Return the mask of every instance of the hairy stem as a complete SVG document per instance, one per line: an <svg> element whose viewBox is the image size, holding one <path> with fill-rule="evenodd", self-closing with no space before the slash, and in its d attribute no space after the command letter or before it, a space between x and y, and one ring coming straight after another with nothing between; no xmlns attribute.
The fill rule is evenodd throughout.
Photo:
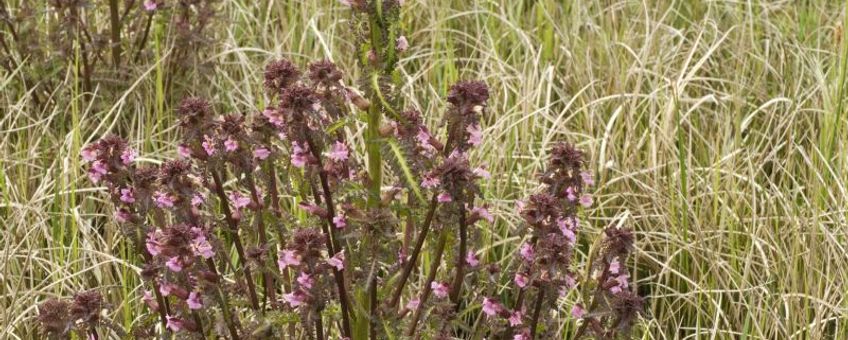
<svg viewBox="0 0 848 340"><path fill-rule="evenodd" d="M276 257L276 251L269 249L263 214L263 203L260 199L253 176L250 172L245 172L245 178L249 187L253 199L259 207L256 213L260 245L259 244L260 249L268 252L269 256L265 257L272 259ZM264 269L262 274L265 291L265 303L269 298L272 302L276 301L276 287L273 276ZM276 266L272 266L272 268L276 268Z"/></svg>
<svg viewBox="0 0 848 340"><path fill-rule="evenodd" d="M259 311L260 309L250 268L246 258L241 240L238 231L238 222L232 217L232 213L230 209L228 199L224 190L221 175L215 170L211 171L215 187L216 194L218 195L222 211L229 226L231 234L233 238L233 242L236 248L239 259L244 271L244 278L247 284L250 301L253 309Z"/></svg>
<svg viewBox="0 0 848 340"><path fill-rule="evenodd" d="M441 259L443 254L447 239L448 233L446 229L441 231L439 240L435 250L433 261L426 281L422 289L419 299L419 305L416 309L406 335L411 337L415 332L418 322L425 307L427 299L428 299L431 292L431 285L434 281L441 263Z"/></svg>
<svg viewBox="0 0 848 340"><path fill-rule="evenodd" d="M327 211L325 222L324 232L327 236L327 248L333 255L344 250L338 241L335 231L333 220L332 220L335 215L335 209L327 175L323 168L321 157L321 152L317 145L313 140L309 132L306 132L306 140L308 145L318 163L319 174L323 196L323 200ZM349 337L351 333L349 310L349 299L345 285L344 270L334 269L334 274L338 290L343 324L343 335ZM313 187L313 193L316 197L316 203L321 201L317 190Z"/></svg>
<svg viewBox="0 0 848 340"><path fill-rule="evenodd" d="M394 308L398 303L403 291L405 285L415 265L433 220L438 202L436 194L433 194L430 203L426 217L413 249L399 279L394 293L389 303L389 308Z"/></svg>

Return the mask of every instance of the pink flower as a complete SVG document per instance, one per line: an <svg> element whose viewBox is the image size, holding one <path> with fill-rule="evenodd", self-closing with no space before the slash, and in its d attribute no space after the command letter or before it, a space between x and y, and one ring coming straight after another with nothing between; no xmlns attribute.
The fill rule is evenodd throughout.
<svg viewBox="0 0 848 340"><path fill-rule="evenodd" d="M377 56L376 52L372 49L367 52L367 59L371 62L373 63L377 61Z"/></svg>
<svg viewBox="0 0 848 340"><path fill-rule="evenodd" d="M398 52L402 52L406 51L409 47L409 43L406 37L404 36L400 36L396 41L396 48Z"/></svg>
<svg viewBox="0 0 848 340"><path fill-rule="evenodd" d="M472 267L475 267L479 265L479 260L477 256L474 251L469 250L466 255L465 260L468 265Z"/></svg>
<svg viewBox="0 0 848 340"><path fill-rule="evenodd" d="M530 262L532 262L534 258L535 252L534 248L531 244L527 243L523 244L519 251L519 253L525 261Z"/></svg>
<svg viewBox="0 0 848 340"><path fill-rule="evenodd" d="M573 187L567 187L565 191L566 192L566 196L569 201L573 201L577 200L576 191L577 190Z"/></svg>
<svg viewBox="0 0 848 340"><path fill-rule="evenodd" d="M162 249L161 242L162 233L159 229L149 232L147 236L146 243L146 248L152 256L156 256L161 253Z"/></svg>
<svg viewBox="0 0 848 340"><path fill-rule="evenodd" d="M530 340L530 337L524 332L516 334L513 336L513 340Z"/></svg>
<svg viewBox="0 0 848 340"><path fill-rule="evenodd" d="M331 147L329 153L328 151L327 157L335 161L340 162L346 161L349 157L349 151L346 145L340 141L336 141Z"/></svg>
<svg viewBox="0 0 848 340"><path fill-rule="evenodd" d="M120 199L122 202L130 204L135 202L134 192L132 188L124 188L120 190L121 195Z"/></svg>
<svg viewBox="0 0 848 340"><path fill-rule="evenodd" d="M131 214L127 211L124 209L117 209L113 215L116 220L120 223L124 223L128 222L131 218Z"/></svg>
<svg viewBox="0 0 848 340"><path fill-rule="evenodd" d="M586 208L590 207L593 203L593 200L591 195L589 194L585 194L581 196L579 202L582 206Z"/></svg>
<svg viewBox="0 0 848 340"><path fill-rule="evenodd" d="M136 158L138 156L138 152L135 150L130 148L126 148L122 153L121 156L122 162L124 165L128 165L132 163Z"/></svg>
<svg viewBox="0 0 848 340"><path fill-rule="evenodd" d="M588 172L581 172L581 177L584 184L588 186L593 186L594 184L594 179L592 174Z"/></svg>
<svg viewBox="0 0 848 340"><path fill-rule="evenodd" d="M446 284L439 282L434 282L436 281L432 282L430 286L432 290L434 295L439 298L443 298L447 297L448 293L448 287Z"/></svg>
<svg viewBox="0 0 848 340"><path fill-rule="evenodd" d="M254 158L261 160L265 160L269 157L271 153L268 149L263 147L258 147L260 148L255 149L253 153Z"/></svg>
<svg viewBox="0 0 848 340"><path fill-rule="evenodd" d="M208 156L210 156L214 155L216 151L215 140L207 135L203 135L204 140L201 145L202 145Z"/></svg>
<svg viewBox="0 0 848 340"><path fill-rule="evenodd" d="M345 216L343 212L339 212L334 218L333 216L333 222L336 228L338 229L342 229L346 227L347 225Z"/></svg>
<svg viewBox="0 0 848 340"><path fill-rule="evenodd" d="M421 184L422 188L434 188L440 185L441 183L439 178L435 177L425 176Z"/></svg>
<svg viewBox="0 0 848 340"><path fill-rule="evenodd" d="M575 287L577 283L576 280L572 274L567 274L565 280L565 287L569 289L571 289Z"/></svg>
<svg viewBox="0 0 848 340"><path fill-rule="evenodd" d="M203 306L202 298L201 296L198 292L192 291L189 295L188 299L186 300L187 306L188 304L189 309L196 310L201 309Z"/></svg>
<svg viewBox="0 0 848 340"><path fill-rule="evenodd" d="M84 161L89 162L95 161L98 155L98 151L93 147L89 146L90 147L83 148L80 153L81 156Z"/></svg>
<svg viewBox="0 0 848 340"><path fill-rule="evenodd" d="M622 288L627 288L629 287L629 283L628 278L629 280L629 275L625 274L622 274L616 277L616 281L618 281L618 286Z"/></svg>
<svg viewBox="0 0 848 340"><path fill-rule="evenodd" d="M236 209L240 209L248 206L251 202L250 198L243 195L237 191L233 191L228 194L228 197L231 203Z"/></svg>
<svg viewBox="0 0 848 340"><path fill-rule="evenodd" d="M511 313L508 319L510 326L514 327L522 324L523 322L523 314L521 311L517 310Z"/></svg>
<svg viewBox="0 0 848 340"><path fill-rule="evenodd" d="M160 285L159 290L162 295L166 297L170 295L172 290L172 288L171 284L165 283L160 283Z"/></svg>
<svg viewBox="0 0 848 340"><path fill-rule="evenodd" d="M297 278L297 281L299 284L307 289L311 289L314 283L314 279L308 274L304 272L301 272Z"/></svg>
<svg viewBox="0 0 848 340"><path fill-rule="evenodd" d="M345 6L350 7L353 5L353 0L339 0L340 3Z"/></svg>
<svg viewBox="0 0 848 340"><path fill-rule="evenodd" d="M406 305L406 309L411 310L417 310L420 305L420 300L417 298L413 298L415 299L411 299Z"/></svg>
<svg viewBox="0 0 848 340"><path fill-rule="evenodd" d="M156 311L157 311L159 307L158 303L154 297L153 296L151 292L146 290L143 294L142 300L151 310Z"/></svg>
<svg viewBox="0 0 848 340"><path fill-rule="evenodd" d="M340 271L344 269L344 265L345 257L343 251L336 254L331 258L328 259L327 262L329 265L335 268Z"/></svg>
<svg viewBox="0 0 848 340"><path fill-rule="evenodd" d="M451 202L452 201L452 197L449 193L443 192L444 193L440 193L437 197L438 202L443 203Z"/></svg>
<svg viewBox="0 0 848 340"><path fill-rule="evenodd" d="M619 274L620 270L620 262L618 258L619 257L616 257L610 262L608 270L610 274L615 275Z"/></svg>
<svg viewBox="0 0 848 340"><path fill-rule="evenodd" d="M291 161L292 165L299 168L303 168L307 164L309 159L308 157L307 148L303 146L297 142L292 142L292 148Z"/></svg>
<svg viewBox="0 0 848 340"><path fill-rule="evenodd" d="M166 327L174 332L178 332L182 330L184 326L183 321L179 318L168 315L167 320Z"/></svg>
<svg viewBox="0 0 848 340"><path fill-rule="evenodd" d="M224 143L225 151L230 152L237 150L239 146L238 142L231 137L229 137Z"/></svg>
<svg viewBox="0 0 848 340"><path fill-rule="evenodd" d="M293 250L284 249L281 253L278 260L278 265L281 271L286 269L289 266L295 267L300 265L302 257L295 251Z"/></svg>
<svg viewBox="0 0 848 340"><path fill-rule="evenodd" d="M571 315L576 319L581 319L583 318L585 314L585 310L583 308L581 304L575 304L571 310Z"/></svg>
<svg viewBox="0 0 848 340"><path fill-rule="evenodd" d="M424 128L420 129L416 137L418 141L418 145L422 150L422 154L426 156L430 157L434 156L437 150L431 143L431 136Z"/></svg>
<svg viewBox="0 0 848 340"><path fill-rule="evenodd" d="M490 179L491 177L491 175L489 171L482 167L478 167L473 170L474 175L476 175L478 177L485 179Z"/></svg>
<svg viewBox="0 0 848 340"><path fill-rule="evenodd" d="M191 156L191 150L187 145L181 144L177 146L177 149L178 155L183 158L190 158Z"/></svg>
<svg viewBox="0 0 848 340"><path fill-rule="evenodd" d="M466 130L469 134L468 140L467 142L471 145L475 146L479 146L482 142L482 132L481 128L479 124L472 124L467 127Z"/></svg>
<svg viewBox="0 0 848 340"><path fill-rule="evenodd" d="M192 197L191 201L191 205L194 206L198 206L204 203L205 199L205 198L202 194L198 193L195 193Z"/></svg>
<svg viewBox="0 0 848 340"><path fill-rule="evenodd" d="M486 220L490 223L494 223L494 218L491 214L486 207L475 207L470 211L471 215L475 215Z"/></svg>
<svg viewBox="0 0 848 340"><path fill-rule="evenodd" d="M105 164L101 161L97 160L92 163L92 166L88 173L90 180L95 183L99 182L104 175L108 174L108 170Z"/></svg>
<svg viewBox="0 0 848 340"><path fill-rule="evenodd" d="M501 312L502 306L497 302L491 299L484 297L482 304L482 309L483 313L490 317L496 315Z"/></svg>
<svg viewBox="0 0 848 340"><path fill-rule="evenodd" d="M183 268L180 260L179 257L171 257L166 263L166 265L171 271L176 272L181 272Z"/></svg>
<svg viewBox="0 0 848 340"><path fill-rule="evenodd" d="M213 247L208 241L205 235L199 235L193 239L191 245L192 250L195 255L202 257L206 259L212 258L215 254Z"/></svg>
<svg viewBox="0 0 848 340"><path fill-rule="evenodd" d="M520 213L519 214L524 210L526 206L526 202L519 200L515 202L516 206L516 213Z"/></svg>
<svg viewBox="0 0 848 340"><path fill-rule="evenodd" d="M293 308L296 308L304 304L305 300L305 295L298 291L294 291L296 292L288 293L283 295L284 300Z"/></svg>
<svg viewBox="0 0 848 340"><path fill-rule="evenodd" d="M528 277L520 273L517 273L514 277L514 281L519 288L525 288L527 285L529 280Z"/></svg>
<svg viewBox="0 0 848 340"><path fill-rule="evenodd" d="M174 206L175 200L172 196L166 193L158 191L154 193L154 200L157 206L162 209L171 208Z"/></svg>
<svg viewBox="0 0 848 340"><path fill-rule="evenodd" d="M158 5L156 1L151 0L147 0L144 2L144 6L145 10L150 11L150 12L155 11L158 7Z"/></svg>

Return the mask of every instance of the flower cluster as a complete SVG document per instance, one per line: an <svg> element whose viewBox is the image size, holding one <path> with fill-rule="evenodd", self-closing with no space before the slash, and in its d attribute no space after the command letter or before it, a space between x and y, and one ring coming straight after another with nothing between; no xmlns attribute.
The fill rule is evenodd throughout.
<svg viewBox="0 0 848 340"><path fill-rule="evenodd" d="M70 332L77 332L80 338L94 339L98 339L97 327L101 322L100 314L104 306L104 301L100 293L93 290L80 292L74 295L72 299L68 301L53 298L41 303L38 307L38 319L47 335L51 339L60 339L69 338Z"/></svg>
<svg viewBox="0 0 848 340"><path fill-rule="evenodd" d="M496 223L479 183L492 175L475 161L474 150L483 142L489 87L481 81L460 81L447 91L443 130L429 128L418 109L393 110L400 102L389 80L400 53L408 48L409 41L399 34L396 21L402 1L346 1L360 17L354 22L376 26L369 43L360 43L368 63L364 93L345 83L345 74L330 60L314 61L303 70L286 58L270 62L263 73L269 104L260 110L220 114L205 98L187 97L176 109L181 136L174 159L155 165L139 165L138 154L120 137L108 136L82 149L90 181L105 186L115 210L114 217L144 262L140 274L146 283L140 299L158 318L158 332L203 338L214 333L219 337L326 338L327 333L347 339L366 327L371 338L388 338L387 329L402 329L407 336L423 333L441 338L475 336L462 314L480 303L489 326L483 336L531 339L546 320L558 297L567 295L577 286L597 288L592 299L574 307L573 315L582 321L580 333L608 336L625 333L638 315L643 301L633 293L625 264L634 239L627 230L608 229L590 280L580 280L572 262L578 242L581 208L591 206L593 178L585 169L584 154L568 143L556 144L540 180L545 188L519 204L522 221L517 266L502 270L494 263L486 263L479 225ZM70 328L61 313L64 304L50 301L44 305L43 322L49 333L64 334ZM137 325L136 334L157 334L156 322L147 317ZM364 153L360 155L357 145L358 117L365 117ZM78 316L95 331L96 314L70 313ZM498 286L498 275L509 275L510 290ZM148 1L154 11L161 3Z"/></svg>

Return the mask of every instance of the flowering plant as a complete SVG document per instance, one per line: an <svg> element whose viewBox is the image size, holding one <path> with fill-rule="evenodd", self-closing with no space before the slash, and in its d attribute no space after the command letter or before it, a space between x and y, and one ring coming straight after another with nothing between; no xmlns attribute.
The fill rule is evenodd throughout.
<svg viewBox="0 0 848 340"><path fill-rule="evenodd" d="M114 205L114 218L143 258L144 302L156 318L142 319L134 333L139 336L170 332L204 339L215 334L233 339L283 337L379 339L403 336L529 338L556 338L548 310L557 308L557 296L567 296L581 286L581 303L573 305L572 314L581 323L576 335L610 338L626 333L641 311L642 300L633 292L625 264L634 239L629 230L609 227L586 276L579 276L572 261L580 230L579 209L592 205L593 176L585 170L584 154L568 143L553 146L547 168L541 175L542 190L517 204L526 225L516 231L526 242L519 246L520 264L502 270L488 261L480 243L480 230L496 223L478 183L491 177L484 165L474 164L470 156L482 141L490 89L481 81L459 81L447 91L444 132L427 127L419 110L395 110L402 99L393 91L392 76L399 54L409 48L409 42L397 32L398 1L357 1L346 3L359 15L353 25L371 33L359 43L367 78L360 90L345 83L343 72L327 59L313 62L303 71L287 59L272 61L264 71L264 86L273 104L253 113L217 115L213 105L202 98L185 98L177 109L181 136L175 158L154 166L137 164L137 154L122 137L107 136L82 151L91 182L104 185ZM66 334L72 324L55 321L63 302L49 301L40 308L45 328L50 334ZM365 128L363 151L352 135L357 116L363 116ZM89 319L79 331L96 337L97 319ZM490 280L476 279L488 273Z"/></svg>

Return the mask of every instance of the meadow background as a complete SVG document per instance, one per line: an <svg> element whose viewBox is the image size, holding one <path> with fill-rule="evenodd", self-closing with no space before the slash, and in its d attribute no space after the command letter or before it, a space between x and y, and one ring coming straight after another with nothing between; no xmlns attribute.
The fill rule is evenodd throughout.
<svg viewBox="0 0 848 340"><path fill-rule="evenodd" d="M587 151L598 182L595 205L587 210L582 238L591 239L607 224L618 223L635 228L638 248L631 265L639 293L647 297L647 317L636 332L642 339L848 339L848 172L846 92L848 45L844 38L846 2L834 0L776 1L561 1L557 0L513 1L406 0L402 19L411 47L400 62L406 104L422 111L434 127L447 106L443 99L448 87L459 79L482 79L492 87L489 115L484 118L484 143L472 156L488 166L494 177L483 186L498 221L487 237L491 257L509 263L521 241L507 235L519 222L513 203L539 187L533 176L541 167L550 143L567 139ZM190 63L175 51L172 25L156 22L138 63L98 74L88 92L80 85L79 60L73 54L59 58L64 67L46 70L16 51L12 32L17 24L7 19L25 2L36 8L34 25L25 38L42 40L38 48L50 55L50 44L41 36L55 19L47 1L3 0L0 34L3 40L2 61L16 61L0 71L0 339L38 339L35 317L37 302L97 286L110 302L110 316L126 327L145 309L139 300L138 260L119 236L101 191L87 180L78 157L81 147L110 131L130 138L148 163L175 157L174 105L188 94L210 97L219 111L252 111L264 108L263 69L266 62L284 55L302 66L316 58L330 58L348 72L357 69L347 23L351 12L336 1L234 0L218 1L216 14ZM105 27L109 22L98 13L89 18ZM577 256L585 260L585 246ZM347 73L348 82L359 75Z"/></svg>

